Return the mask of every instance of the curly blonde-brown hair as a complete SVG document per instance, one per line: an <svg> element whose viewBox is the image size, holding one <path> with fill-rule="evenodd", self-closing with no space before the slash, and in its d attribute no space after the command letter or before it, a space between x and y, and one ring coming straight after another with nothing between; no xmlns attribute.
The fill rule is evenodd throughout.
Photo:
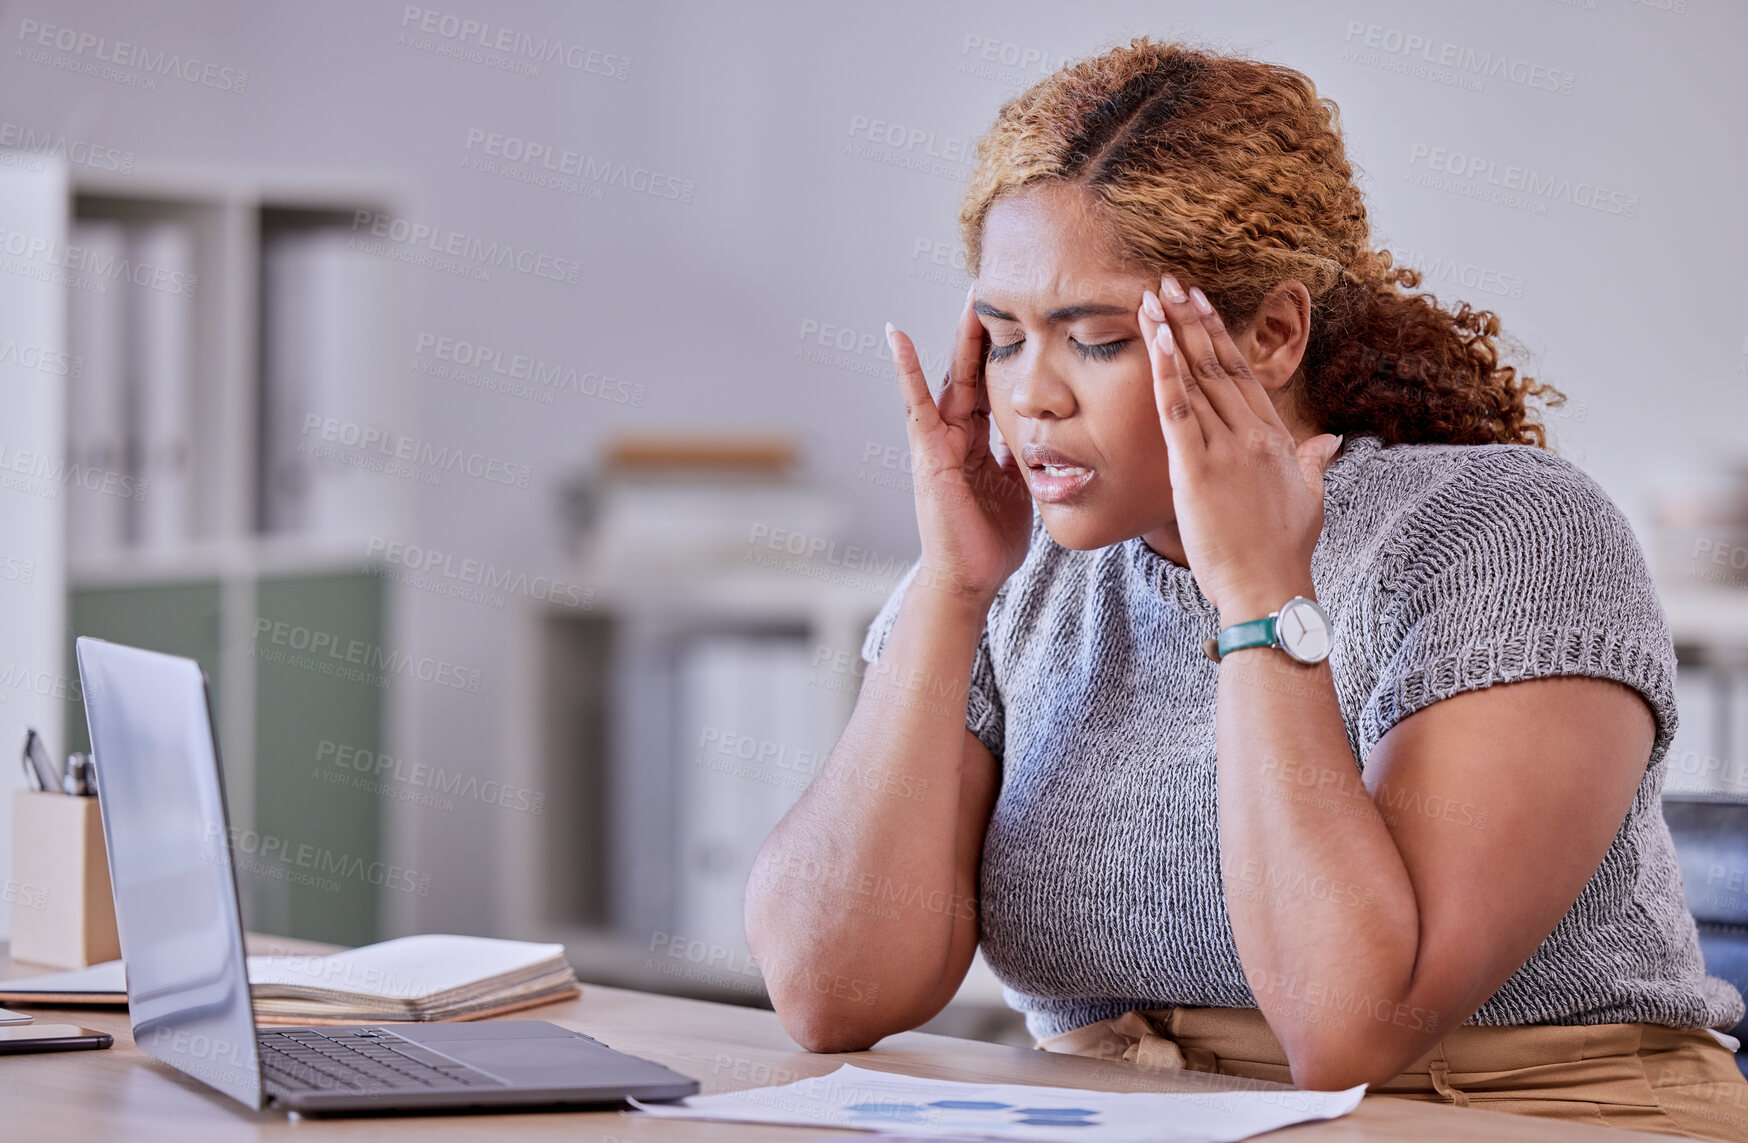
<svg viewBox="0 0 1748 1143"><path fill-rule="evenodd" d="M1545 430L1525 403L1530 396L1557 405L1563 396L1499 361L1497 314L1460 303L1453 313L1428 293L1406 293L1422 281L1418 270L1394 266L1390 251L1372 249L1366 209L1345 152L1337 106L1295 69L1142 38L1066 66L1003 105L992 128L978 143L976 166L965 192L959 220L971 274L979 273L983 220L998 197L1050 181L1080 186L1098 196L1124 257L1152 274L1167 270L1202 288L1233 329L1245 329L1271 288L1288 277L1303 282L1312 300L1311 330L1298 382L1299 409L1324 432L1376 434L1385 443L1520 443L1546 447Z"/></svg>

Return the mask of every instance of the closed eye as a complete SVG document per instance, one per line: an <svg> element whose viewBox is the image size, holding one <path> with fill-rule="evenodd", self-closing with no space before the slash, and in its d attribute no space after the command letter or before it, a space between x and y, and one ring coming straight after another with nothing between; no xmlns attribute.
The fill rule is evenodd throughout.
<svg viewBox="0 0 1748 1143"><path fill-rule="evenodd" d="M1076 341L1072 342L1082 356L1090 359L1109 360L1115 358L1132 339L1120 339L1112 342L1092 344L1083 344Z"/></svg>
<svg viewBox="0 0 1748 1143"><path fill-rule="evenodd" d="M1134 339L1120 339L1106 343L1086 344L1071 338L1070 342L1081 356L1088 359L1103 360L1112 360ZM1023 339L1006 345L990 345L986 359L992 362L1002 361L1015 355L1024 343Z"/></svg>

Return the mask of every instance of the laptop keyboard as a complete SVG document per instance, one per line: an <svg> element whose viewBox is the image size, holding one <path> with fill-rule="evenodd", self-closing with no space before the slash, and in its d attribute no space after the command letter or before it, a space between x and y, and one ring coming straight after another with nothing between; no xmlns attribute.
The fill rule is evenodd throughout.
<svg viewBox="0 0 1748 1143"><path fill-rule="evenodd" d="M257 1032L263 1078L270 1087L286 1091L334 1090L377 1091L396 1089L450 1090L505 1085L503 1080L427 1049L388 1030L375 1028L348 1028L325 1032L312 1029Z"/></svg>

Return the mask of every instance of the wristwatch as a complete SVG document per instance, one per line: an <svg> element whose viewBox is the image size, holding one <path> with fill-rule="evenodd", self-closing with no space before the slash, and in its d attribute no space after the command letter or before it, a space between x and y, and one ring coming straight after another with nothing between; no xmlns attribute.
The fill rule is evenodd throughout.
<svg viewBox="0 0 1748 1143"><path fill-rule="evenodd" d="M1327 614L1316 601L1302 596L1296 596L1265 618L1231 625L1221 630L1217 637L1205 640L1204 651L1212 661L1219 662L1223 656L1237 650L1255 647L1278 647L1294 660L1304 664L1315 664L1327 658L1332 646L1332 628Z"/></svg>

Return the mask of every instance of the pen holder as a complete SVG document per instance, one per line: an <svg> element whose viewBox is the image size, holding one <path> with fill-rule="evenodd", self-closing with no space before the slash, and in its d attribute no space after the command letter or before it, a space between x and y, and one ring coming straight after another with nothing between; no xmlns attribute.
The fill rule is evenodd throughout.
<svg viewBox="0 0 1748 1143"><path fill-rule="evenodd" d="M19 790L14 795L12 829L12 879L4 886L11 905L11 955L14 959L70 969L120 957L110 876L97 797Z"/></svg>

